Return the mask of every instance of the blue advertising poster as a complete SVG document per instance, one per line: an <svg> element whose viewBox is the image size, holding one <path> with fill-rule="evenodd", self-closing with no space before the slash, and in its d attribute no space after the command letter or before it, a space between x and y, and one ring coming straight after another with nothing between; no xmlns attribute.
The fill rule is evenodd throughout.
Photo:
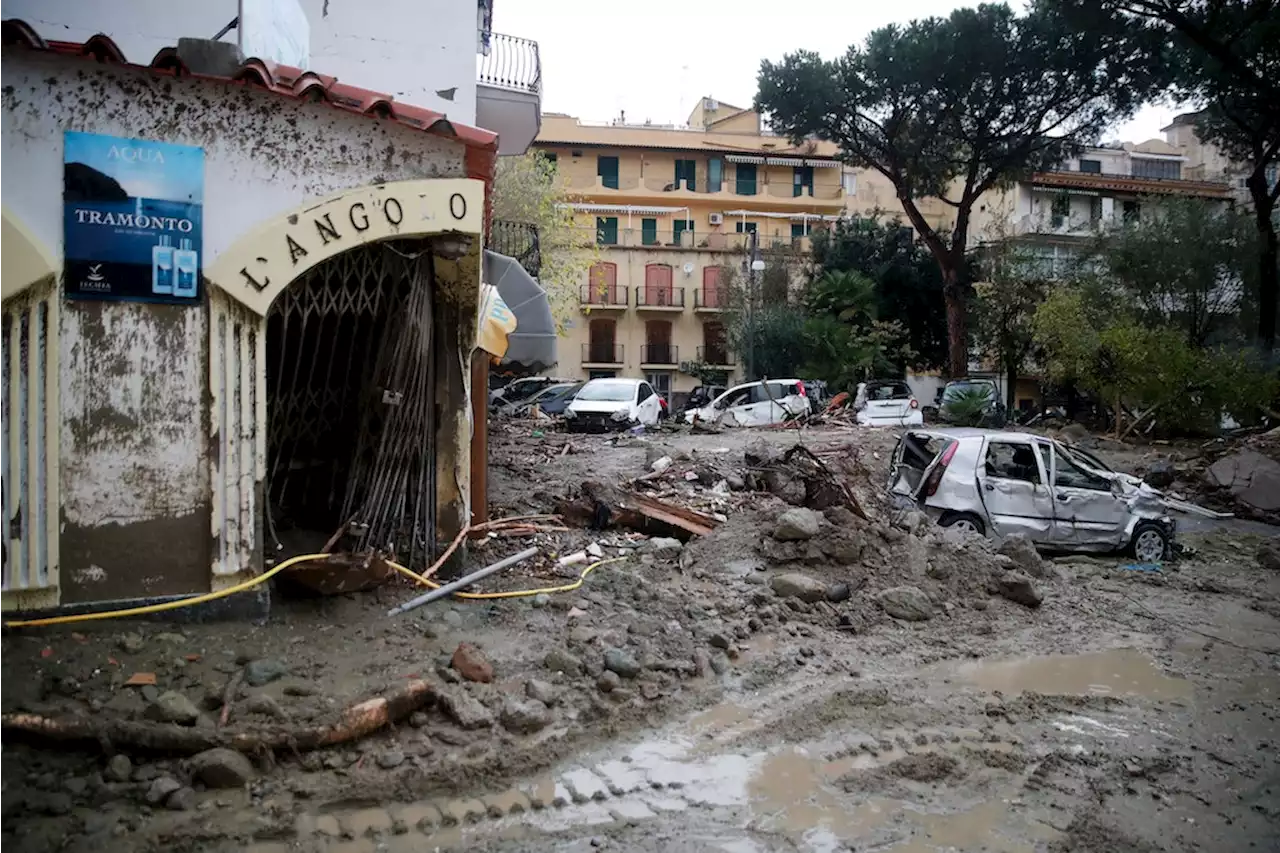
<svg viewBox="0 0 1280 853"><path fill-rule="evenodd" d="M204 176L204 151L197 147L68 131L65 135L64 180L65 293L69 298L199 304L202 261L202 207Z"/></svg>

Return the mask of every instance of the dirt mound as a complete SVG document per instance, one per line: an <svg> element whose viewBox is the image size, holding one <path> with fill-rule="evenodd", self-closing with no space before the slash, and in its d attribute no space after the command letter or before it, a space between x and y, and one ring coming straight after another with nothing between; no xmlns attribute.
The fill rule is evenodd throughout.
<svg viewBox="0 0 1280 853"><path fill-rule="evenodd" d="M953 756L938 752L925 752L900 758L886 765L884 771L894 776L921 783L932 783L941 781L949 777L963 775L961 763Z"/></svg>

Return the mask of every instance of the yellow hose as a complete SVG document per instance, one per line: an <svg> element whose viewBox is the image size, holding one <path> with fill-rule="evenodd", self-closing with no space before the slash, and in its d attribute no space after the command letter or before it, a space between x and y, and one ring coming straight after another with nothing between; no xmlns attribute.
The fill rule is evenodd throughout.
<svg viewBox="0 0 1280 853"><path fill-rule="evenodd" d="M488 593L470 593L462 592L454 593L452 597L469 600L487 600L513 598L572 591L581 587L589 574L597 567L626 559L624 556L595 562L582 571L577 581L565 585L524 590L518 590ZM439 589L442 585L426 578L399 564L387 561L392 568L419 583L433 589Z"/></svg>
<svg viewBox="0 0 1280 853"><path fill-rule="evenodd" d="M296 556L286 560L262 574L234 586L215 592L156 604L113 611L108 611L25 620L4 621L5 627L39 627L143 615L177 609L220 599L252 588L291 566L304 561L330 558L331 554L312 554Z"/></svg>

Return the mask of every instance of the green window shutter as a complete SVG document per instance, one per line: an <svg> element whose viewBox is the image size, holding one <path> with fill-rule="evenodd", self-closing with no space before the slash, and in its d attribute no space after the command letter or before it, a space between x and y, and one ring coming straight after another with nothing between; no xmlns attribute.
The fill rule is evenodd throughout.
<svg viewBox="0 0 1280 853"><path fill-rule="evenodd" d="M707 191L711 193L717 193L721 191L723 179L723 161L719 158L708 158L708 186Z"/></svg>
<svg viewBox="0 0 1280 853"><path fill-rule="evenodd" d="M739 195L756 195L757 167L753 164L740 164L736 164L736 171L735 192Z"/></svg>
<svg viewBox="0 0 1280 853"><path fill-rule="evenodd" d="M657 218L644 218L642 221L642 244L647 245L655 245L658 243L657 222Z"/></svg>
<svg viewBox="0 0 1280 853"><path fill-rule="evenodd" d="M735 223L737 233L752 233L756 232L756 223L746 222L746 223L740 220Z"/></svg>
<svg viewBox="0 0 1280 853"><path fill-rule="evenodd" d="M805 194L805 188L809 189L807 194L812 195L814 180L814 172L813 167L794 167L793 172L793 196L798 197Z"/></svg>
<svg viewBox="0 0 1280 853"><path fill-rule="evenodd" d="M597 217L597 243L600 245L616 245L618 241L618 221L616 217Z"/></svg>
<svg viewBox="0 0 1280 853"><path fill-rule="evenodd" d="M615 189L619 189L619 158L615 156L598 156L598 175L601 179L604 187Z"/></svg>
<svg viewBox="0 0 1280 853"><path fill-rule="evenodd" d="M797 238L801 238L805 236L805 228L804 224L793 223L791 226L791 236L793 239Z"/></svg>
<svg viewBox="0 0 1280 853"><path fill-rule="evenodd" d="M693 247L693 225L692 221L680 220L675 220L673 230L673 242L677 245ZM691 235L688 239L688 243L682 242L682 236L686 231Z"/></svg>
<svg viewBox="0 0 1280 853"><path fill-rule="evenodd" d="M696 162L692 160L678 160L675 161L675 185L676 189L680 189L685 186L692 190L696 189Z"/></svg>

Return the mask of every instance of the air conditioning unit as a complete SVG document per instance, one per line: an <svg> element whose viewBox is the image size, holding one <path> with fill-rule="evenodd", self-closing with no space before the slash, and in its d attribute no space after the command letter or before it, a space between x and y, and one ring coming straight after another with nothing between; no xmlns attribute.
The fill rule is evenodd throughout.
<svg viewBox="0 0 1280 853"><path fill-rule="evenodd" d="M722 225L724 221L724 214L722 213L714 212L709 214L709 223L714 226Z"/></svg>
<svg viewBox="0 0 1280 853"><path fill-rule="evenodd" d="M687 374L691 373L692 364L688 361L684 361L679 363L679 372Z"/></svg>

